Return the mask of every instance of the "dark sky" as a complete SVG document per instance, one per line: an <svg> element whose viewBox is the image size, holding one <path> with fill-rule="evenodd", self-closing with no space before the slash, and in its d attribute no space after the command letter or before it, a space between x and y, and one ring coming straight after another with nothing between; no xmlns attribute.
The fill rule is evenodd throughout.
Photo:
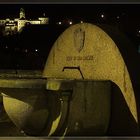
<svg viewBox="0 0 140 140"><path fill-rule="evenodd" d="M0 4L0 19L4 19L8 17L11 18L18 17L20 8L23 7L25 10L27 19L28 18L35 18L44 14L42 13L46 13L46 15L50 17L51 20L56 19L60 20L65 18L84 19L89 22L92 22L100 20L100 18L99 20L101 14L105 14L106 18L106 22L111 22L109 21L116 22L116 17L119 16L120 18L119 20L125 24L126 21L128 27L128 25L130 25L129 28L133 28L134 26L136 27L140 25L140 4L101 4L75 4L50 4L33 4L17 4L19 5L11 4L8 5L4 4Z"/></svg>
<svg viewBox="0 0 140 140"><path fill-rule="evenodd" d="M20 39L19 43L20 49L22 45L24 49L28 48L35 47L34 49L41 46L43 48L49 41L51 42L48 46L52 46L52 41L54 44L54 42L57 37L55 36L53 41L52 36L54 36L54 35L59 33L59 32L55 26L56 26L56 22L61 21L65 19L72 19L73 23L79 23L81 19L85 22L93 23L98 24L106 24L111 25L117 28L125 33L134 44L134 46L138 51L138 47L140 43L140 4L62 4L10 4L0 4L0 19L13 18L17 17L18 19L19 15L20 8L24 8L26 13L26 17L29 18L36 18L36 20L39 16L43 16L43 13L46 13L46 16L48 16L50 20L50 25L53 23L55 24L52 27L48 26L44 27L40 32L40 38L34 34L38 31L34 30L32 34L33 35L28 35L28 29L25 34L24 36L24 33L22 39ZM45 35L43 39L41 36L42 31ZM41 42L45 41L45 45L44 44L40 45L40 41ZM104 18L101 18L102 13L104 16ZM44 50L39 50L42 51L44 54ZM32 44L33 42L34 40L34 45ZM11 43L10 45L9 49L10 47L11 49ZM45 55L43 54L46 58L46 53ZM48 39L46 42L46 38ZM16 45L17 47L17 43L15 43Z"/></svg>
<svg viewBox="0 0 140 140"><path fill-rule="evenodd" d="M83 20L86 22L97 23L116 24L123 30L129 34L129 33L134 35L135 36L140 28L140 4L39 4L12 4L0 4L0 19L19 17L19 11L21 7L25 9L27 19L28 18L36 18L43 15L43 13L46 13L46 16L49 16L50 20L55 22L64 19L70 19L68 18L75 20ZM104 20L101 19L101 14L104 14L105 16ZM119 16L119 19L117 19L117 16Z"/></svg>
<svg viewBox="0 0 140 140"><path fill-rule="evenodd" d="M81 20L84 20L85 22L96 23L101 23L117 25L121 30L123 30L129 34L134 34L132 35L137 36L137 32L139 31L140 27L140 4L8 4L0 4L0 19L11 18L19 17L19 11L21 7L25 9L27 19L28 18L36 18L40 16L43 16L43 13L46 13L46 16L48 16L52 22L60 21L64 19L72 19L77 22ZM105 15L105 19L101 19L101 14ZM116 18L119 17L119 19Z"/></svg>
<svg viewBox="0 0 140 140"><path fill-rule="evenodd" d="M28 15L31 16L41 15L44 11L45 12L50 16L62 16L60 15L67 16L81 16L85 15L89 17L92 17L92 15L97 13L101 11L107 12L109 14L118 14L122 12L125 12L133 16L140 16L139 11L140 13L140 4L120 4L122 5L118 4L81 4L44 4L41 5L37 4L17 4L19 5L11 4L0 4L0 16L4 17L5 16L10 16L10 15L14 16L18 14L20 7L23 7Z"/></svg>
<svg viewBox="0 0 140 140"><path fill-rule="evenodd" d="M109 24L115 26L116 26L121 30L125 32L132 40L133 38L135 43L137 46L140 42L140 31L139 33L140 27L140 4L0 4L0 19L13 18L18 18L19 16L19 12L21 7L25 9L26 17L32 19L36 18L36 20L39 16L43 16L43 13L47 13L46 14L50 19L50 23L56 23L57 21L61 21L65 19L72 19L74 24L82 20L85 22L87 22L99 24ZM104 14L105 18L101 18L102 14Z"/></svg>

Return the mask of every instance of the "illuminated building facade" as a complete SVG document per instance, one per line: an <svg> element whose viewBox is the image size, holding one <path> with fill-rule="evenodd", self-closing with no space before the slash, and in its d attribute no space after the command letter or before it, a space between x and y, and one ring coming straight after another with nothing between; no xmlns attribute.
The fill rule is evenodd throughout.
<svg viewBox="0 0 140 140"><path fill-rule="evenodd" d="M25 12L23 8L20 9L19 18L16 18L12 20L10 19L0 20L0 26L4 26L4 31L6 35L9 34L13 34L21 31L26 24L32 24L36 25L43 24L49 24L49 18L47 17L40 17L36 20L30 20L26 19Z"/></svg>

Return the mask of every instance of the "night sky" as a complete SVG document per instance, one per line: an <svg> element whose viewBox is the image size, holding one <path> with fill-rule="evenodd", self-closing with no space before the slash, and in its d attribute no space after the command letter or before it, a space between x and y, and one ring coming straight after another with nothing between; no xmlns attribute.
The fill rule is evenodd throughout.
<svg viewBox="0 0 140 140"><path fill-rule="evenodd" d="M25 10L27 19L28 18L36 18L43 15L43 13L47 13L45 15L50 17L50 21L54 22L58 20L66 19L70 18L74 20L76 22L78 22L78 20L84 20L85 22L98 23L117 24L123 29L127 31L127 32L131 32L136 33L136 31L140 29L140 4L114 4L88 4L90 5L82 4L64 4L66 5L58 4L39 4L24 4L18 5L12 4L8 5L2 4L0 6L0 18L5 18L9 17L10 18L14 18L19 16L19 10L22 6ZM105 18L101 20L101 14L105 14Z"/></svg>
<svg viewBox="0 0 140 140"><path fill-rule="evenodd" d="M8 18L13 19L19 17L20 8L24 8L27 19L36 19L41 16L45 13L47 17L49 17L50 21L49 25L41 26L34 26L26 27L21 34L16 35L12 36L4 37L0 35L0 63L4 63L0 67L0 69L14 69L12 68L21 69L43 69L45 63L49 52L53 44L57 38L65 29L69 27L68 21L72 21L73 24L80 23L80 21L87 22L95 24L103 24L112 26L118 30L122 31L129 39L133 44L133 48L135 48L137 54L140 55L138 52L138 48L140 44L140 4L62 4L8 4L0 4L0 19L4 19ZM61 21L62 25L55 24ZM3 55L5 57L3 60ZM126 51L127 53L127 48Z"/></svg>
<svg viewBox="0 0 140 140"><path fill-rule="evenodd" d="M4 19L8 17L10 18L14 18L19 16L19 10L22 6L25 10L27 19L28 18L36 18L40 16L43 16L43 13L46 13L46 16L50 17L50 23L54 23L65 19L73 19L73 22L77 23L81 20L84 20L85 22L96 23L110 24L118 27L125 32L130 35L137 39L138 34L137 34L140 29L140 5L138 4L101 4L91 4L87 5L83 4L64 4L66 5L58 4L39 4L25 4L17 5L13 4L7 5L1 4L0 7L0 18L4 18ZM105 16L102 20L101 15L102 14L106 15Z"/></svg>

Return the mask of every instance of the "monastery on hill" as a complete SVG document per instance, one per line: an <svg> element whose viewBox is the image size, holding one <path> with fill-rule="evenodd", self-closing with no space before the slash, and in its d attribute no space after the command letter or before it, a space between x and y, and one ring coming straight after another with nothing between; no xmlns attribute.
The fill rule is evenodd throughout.
<svg viewBox="0 0 140 140"><path fill-rule="evenodd" d="M26 19L25 14L25 10L22 8L20 9L19 18L16 18L12 20L8 18L4 20L0 20L0 26L4 26L5 30L5 33L8 34L19 32L21 31L23 27L27 24L36 24L34 25L43 24L49 24L49 18L47 17L40 17L36 20L30 20Z"/></svg>

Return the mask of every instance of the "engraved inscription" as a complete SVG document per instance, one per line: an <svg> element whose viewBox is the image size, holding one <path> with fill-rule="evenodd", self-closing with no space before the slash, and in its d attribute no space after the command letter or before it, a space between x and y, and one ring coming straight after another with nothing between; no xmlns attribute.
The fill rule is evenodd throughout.
<svg viewBox="0 0 140 140"><path fill-rule="evenodd" d="M88 56L68 56L66 57L66 61L81 61L81 60L85 61L89 60L93 60L95 58L91 55L86 55Z"/></svg>

